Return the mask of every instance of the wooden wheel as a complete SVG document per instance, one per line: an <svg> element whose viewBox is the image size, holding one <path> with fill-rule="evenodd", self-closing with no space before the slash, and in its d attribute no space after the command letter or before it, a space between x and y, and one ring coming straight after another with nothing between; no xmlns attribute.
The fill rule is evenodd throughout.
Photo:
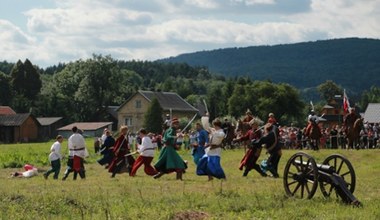
<svg viewBox="0 0 380 220"><path fill-rule="evenodd" d="M352 165L348 159L341 155L337 154L333 154L333 155L328 156L323 162L324 165L328 165L334 167L335 171L335 173L342 177L346 183L347 185L348 190L352 193L354 192L356 183L356 177L355 172ZM335 192L335 189L331 183L320 181L320 186L322 194L326 197L329 197L334 190Z"/></svg>
<svg viewBox="0 0 380 220"><path fill-rule="evenodd" d="M318 186L318 169L314 158L307 154L302 152L300 152L293 155L288 161L284 170L284 174L283 181L285 190L287 195L296 197L301 198L305 198L309 199L312 198L316 191Z"/></svg>

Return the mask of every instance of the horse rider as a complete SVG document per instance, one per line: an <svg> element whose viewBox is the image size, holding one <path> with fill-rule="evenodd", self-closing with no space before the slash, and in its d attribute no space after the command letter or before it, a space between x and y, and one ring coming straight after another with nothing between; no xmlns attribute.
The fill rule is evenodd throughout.
<svg viewBox="0 0 380 220"><path fill-rule="evenodd" d="M248 123L254 118L252 112L251 113L250 109L247 109L245 117L243 119L243 123Z"/></svg>
<svg viewBox="0 0 380 220"><path fill-rule="evenodd" d="M356 114L355 108L349 108L349 114L347 114L344 118L343 122L345 129L345 133L348 134L350 129L352 128L356 120L360 118L361 117Z"/></svg>

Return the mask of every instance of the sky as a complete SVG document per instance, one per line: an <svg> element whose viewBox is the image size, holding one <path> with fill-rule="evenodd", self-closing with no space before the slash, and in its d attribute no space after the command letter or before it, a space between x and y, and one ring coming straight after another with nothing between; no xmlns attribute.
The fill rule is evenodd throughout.
<svg viewBox="0 0 380 220"><path fill-rule="evenodd" d="M28 59L34 64L45 67L64 62L90 58L94 54L111 55L114 59L129 60L154 60L191 52L233 47L242 47L262 45L272 45L350 37L371 38L380 39L380 0L0 0L0 60L11 62Z"/></svg>

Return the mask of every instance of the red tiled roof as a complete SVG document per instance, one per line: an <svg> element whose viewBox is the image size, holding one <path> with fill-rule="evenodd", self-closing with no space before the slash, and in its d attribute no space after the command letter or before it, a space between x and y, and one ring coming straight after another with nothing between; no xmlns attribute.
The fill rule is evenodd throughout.
<svg viewBox="0 0 380 220"><path fill-rule="evenodd" d="M12 107L7 106L0 106L0 115L13 115L17 113L11 108Z"/></svg>
<svg viewBox="0 0 380 220"><path fill-rule="evenodd" d="M97 130L101 128L109 126L111 124L113 124L113 122L77 122L65 126L58 129L56 130L70 130L75 126L82 130L87 131L93 130Z"/></svg>

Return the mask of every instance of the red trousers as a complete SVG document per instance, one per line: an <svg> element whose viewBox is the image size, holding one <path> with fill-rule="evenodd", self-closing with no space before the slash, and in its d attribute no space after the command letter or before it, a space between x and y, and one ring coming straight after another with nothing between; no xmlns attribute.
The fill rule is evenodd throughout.
<svg viewBox="0 0 380 220"><path fill-rule="evenodd" d="M137 172L138 168L144 164L144 170L146 174L152 176L158 173L155 169L151 164L153 157L145 157L140 155L136 160L134 164L133 165L131 173L130 171L130 176L135 176L136 172Z"/></svg>

